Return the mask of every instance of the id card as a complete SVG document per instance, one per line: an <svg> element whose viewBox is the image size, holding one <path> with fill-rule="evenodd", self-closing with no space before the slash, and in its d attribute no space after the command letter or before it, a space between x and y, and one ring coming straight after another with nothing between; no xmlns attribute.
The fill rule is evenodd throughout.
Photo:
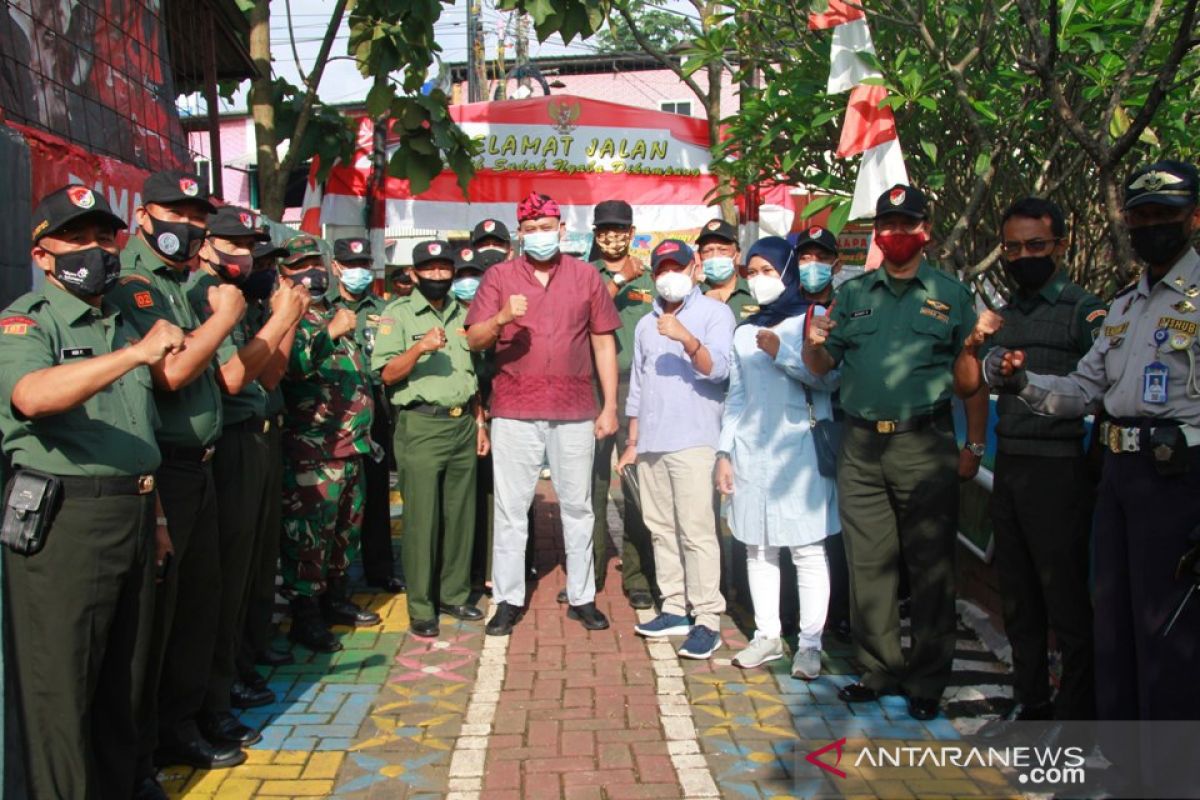
<svg viewBox="0 0 1200 800"><path fill-rule="evenodd" d="M1165 404L1167 400L1167 388L1169 372L1168 368L1165 364L1156 361L1145 367L1143 377L1143 402L1150 404Z"/></svg>

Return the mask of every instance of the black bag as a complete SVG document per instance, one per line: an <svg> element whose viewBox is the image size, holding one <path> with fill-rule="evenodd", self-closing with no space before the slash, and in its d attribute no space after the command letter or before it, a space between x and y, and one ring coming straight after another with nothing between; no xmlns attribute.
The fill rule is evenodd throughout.
<svg viewBox="0 0 1200 800"><path fill-rule="evenodd" d="M34 555L43 548L47 531L57 509L62 487L60 479L55 476L28 469L20 468L9 482L3 517L0 527L0 541L18 555Z"/></svg>
<svg viewBox="0 0 1200 800"><path fill-rule="evenodd" d="M832 419L822 420L816 419L811 388L803 384L809 414L810 428L814 439L819 473L825 478L835 478L837 474L837 463L842 441L842 424Z"/></svg>
<svg viewBox="0 0 1200 800"><path fill-rule="evenodd" d="M641 513L640 492L640 485L636 464L629 464L621 470L620 475L622 491L627 508L632 507L640 518Z"/></svg>

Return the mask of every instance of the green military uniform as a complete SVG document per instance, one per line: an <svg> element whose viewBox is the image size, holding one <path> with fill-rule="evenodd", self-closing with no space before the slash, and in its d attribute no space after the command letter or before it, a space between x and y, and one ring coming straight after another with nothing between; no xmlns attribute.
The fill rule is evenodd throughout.
<svg viewBox="0 0 1200 800"><path fill-rule="evenodd" d="M361 555L365 577L368 583L380 585L392 578L395 571L391 532L390 501L390 463L394 460L392 444L391 416L379 376L372 370L371 381L375 411L370 437L384 450L381 459L369 458L363 462L365 495L364 515L361 538ZM354 337L368 365L374 348L379 319L386 303L368 290L363 296L354 300L348 300L338 292L329 299L334 309L347 308L355 312L357 321Z"/></svg>
<svg viewBox="0 0 1200 800"><path fill-rule="evenodd" d="M594 516L594 554L597 592L605 587L608 540L607 502L612 479L612 459L614 449L628 437L628 421L624 412L634 347L634 333L638 321L652 310L655 294L653 278L647 269L638 278L621 285L613 299L621 320L621 326L614 334L617 342L619 378L617 408L620 425L617 433L595 443L592 501ZM632 503L626 503L623 516L624 536L622 547L622 585L625 592L650 591L654 573L653 552L649 533ZM611 281L613 273L608 270L603 259L592 263L607 281Z"/></svg>
<svg viewBox="0 0 1200 800"><path fill-rule="evenodd" d="M405 515L403 558L406 570L409 615L412 620L436 620L439 606L465 605L469 596L472 547L474 542L477 426L473 409L478 390L473 357L467 344L466 309L451 296L447 296L442 309L435 309L419 290L409 297L390 303L381 316L370 366L378 375L390 360L411 348L436 326L445 330L446 346L421 357L408 377L387 388L389 401L398 411L395 451L404 481ZM441 560L441 572L436 581L433 568ZM436 584L440 594L432 594Z"/></svg>
<svg viewBox="0 0 1200 800"><path fill-rule="evenodd" d="M25 726L29 797L130 797L133 791L138 747L135 713L148 666L153 612L154 500L152 474L161 462L153 433L157 423L148 368L136 367L71 411L35 419L18 418L7 401L0 405L0 428L4 455L17 471L24 467L64 477L62 499L39 552L26 556L3 550L13 661L11 668ZM140 336L107 300L98 309L49 283L42 290L21 296L0 317L0 388L8 399L19 381L31 372L114 352Z"/></svg>
<svg viewBox="0 0 1200 800"><path fill-rule="evenodd" d="M282 390L285 401L283 495L283 518L282 569L285 592L291 596L315 597L324 593L329 582L344 578L349 562L356 554L362 521L364 495L361 460L369 452L373 405L366 364L352 334L333 340L326 329L334 314L332 307L311 307L297 329Z"/></svg>
<svg viewBox="0 0 1200 800"><path fill-rule="evenodd" d="M912 280L897 281L882 268L849 280L837 291L832 316L835 323L825 347L841 369L841 402L848 419L838 470L839 505L850 572L852 622L864 671L862 684L877 691L906 690L912 698L939 698L950 676L955 639L954 552L958 512L957 448L950 411L953 382L952 365L975 321L972 297L964 285L923 261ZM901 551L909 572L912 592L913 649L906 663L900 644L897 592Z"/></svg>
<svg viewBox="0 0 1200 800"><path fill-rule="evenodd" d="M174 551L173 565L157 588L154 641L145 708L151 719L143 727L143 757L149 757L156 743L186 738L190 721L203 705L216 640L219 599L212 589L220 580L218 513L211 462L213 446L222 429L222 402L212 366L176 392L155 388L155 404L162 423L156 435L164 459L157 475L158 489ZM133 237L122 252L122 278L108 296L139 335L145 335L157 320L164 319L191 333L202 324L186 297L187 268L167 265L140 237Z"/></svg>
<svg viewBox="0 0 1200 800"><path fill-rule="evenodd" d="M245 619L251 567L258 544L258 521L266 490L267 462L267 391L255 380L248 383L236 394L222 393L223 430L216 446L213 469L217 499L221 580L217 638L205 706L209 712L229 711L230 691L237 677L236 656ZM207 299L208 290L223 283L219 278L202 269L193 273L187 287L188 300L199 319L206 320L213 314ZM254 339L257 330L245 315L233 328L216 352L216 360L223 365Z"/></svg>

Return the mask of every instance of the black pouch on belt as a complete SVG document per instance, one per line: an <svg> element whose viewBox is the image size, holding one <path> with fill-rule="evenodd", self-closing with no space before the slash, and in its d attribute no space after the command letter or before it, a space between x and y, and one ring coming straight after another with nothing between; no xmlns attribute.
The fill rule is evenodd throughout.
<svg viewBox="0 0 1200 800"><path fill-rule="evenodd" d="M0 541L14 552L21 555L34 555L44 547L46 533L57 509L63 483L55 476L23 468L18 470L9 482L3 517L0 527Z"/></svg>
<svg viewBox="0 0 1200 800"><path fill-rule="evenodd" d="M1159 476L1168 477L1182 475L1188 471L1188 444L1182 427L1175 426L1171 427L1155 427L1150 435L1149 450Z"/></svg>

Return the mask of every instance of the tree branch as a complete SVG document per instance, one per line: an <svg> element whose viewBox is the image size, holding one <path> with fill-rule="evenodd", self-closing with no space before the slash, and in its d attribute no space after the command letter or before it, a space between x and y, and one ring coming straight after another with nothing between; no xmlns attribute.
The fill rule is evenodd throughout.
<svg viewBox="0 0 1200 800"><path fill-rule="evenodd" d="M290 44L298 74L302 81L307 84L308 78L303 68L298 52L294 31L294 27L292 17L291 0L285 0L285 6Z"/></svg>
<svg viewBox="0 0 1200 800"><path fill-rule="evenodd" d="M1155 0L1148 14L1139 37L1129 52L1123 55L1126 61L1124 68L1114 84L1103 119L1103 129L1109 129L1114 116L1122 101L1128 84L1137 71L1141 57L1157 32L1157 22L1162 10L1163 0Z"/></svg>
<svg viewBox="0 0 1200 800"><path fill-rule="evenodd" d="M285 178L299 163L300 151L297 145L302 139L312 115L317 99L317 91L335 39L339 31L348 0L336 0L332 15L316 58L313 69L305 83L306 90L298 115L288 151L280 166L280 174Z"/></svg>
<svg viewBox="0 0 1200 800"><path fill-rule="evenodd" d="M707 95L693 78L685 74L681 65L674 60L669 55L658 48L649 40L639 28L626 3L622 2L612 4L625 22L631 34L640 47L679 77L697 97L701 103L707 106L708 100Z"/></svg>

